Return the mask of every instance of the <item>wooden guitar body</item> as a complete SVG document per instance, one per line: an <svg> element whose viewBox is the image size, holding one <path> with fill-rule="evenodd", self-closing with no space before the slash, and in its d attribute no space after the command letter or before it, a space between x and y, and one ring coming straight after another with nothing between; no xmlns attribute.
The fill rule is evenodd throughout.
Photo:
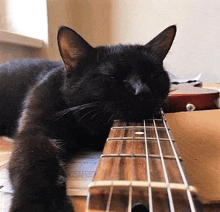
<svg viewBox="0 0 220 212"><path fill-rule="evenodd" d="M153 211L157 212L166 211L201 211L195 197L196 189L190 185L186 176L185 176L181 157L180 157L175 143L162 112L161 116L157 117L153 117L153 119L145 120L141 123L127 123L116 121L112 127L97 169L94 180L89 189L90 194L87 207L89 212L113 211L117 212L122 211L128 212L143 211Z"/></svg>
<svg viewBox="0 0 220 212"><path fill-rule="evenodd" d="M217 104L219 96L219 92L215 90L209 89L205 89L200 87L199 88L200 84L194 83L185 83L183 84L173 85L173 89L172 90L168 96L168 102L167 106L166 111L170 112L174 112L194 110L217 109L218 108Z"/></svg>
<svg viewBox="0 0 220 212"><path fill-rule="evenodd" d="M89 189L90 193L88 205L88 212L99 211L129 211L153 211L157 212L164 211L200 211L194 201L194 196L196 192L195 188L189 184L183 170L182 159L178 156L177 149L162 112L161 117L146 120L142 123L125 123L116 121L112 127L102 155L95 175L94 180Z"/></svg>

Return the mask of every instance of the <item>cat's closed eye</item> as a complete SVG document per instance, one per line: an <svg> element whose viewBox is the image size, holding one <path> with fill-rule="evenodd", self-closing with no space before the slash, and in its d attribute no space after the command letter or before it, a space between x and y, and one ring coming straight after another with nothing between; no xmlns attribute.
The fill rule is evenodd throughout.
<svg viewBox="0 0 220 212"><path fill-rule="evenodd" d="M147 78L153 78L153 79L157 78L162 74L158 72L154 72L156 73L151 73L150 76L149 74Z"/></svg>
<svg viewBox="0 0 220 212"><path fill-rule="evenodd" d="M117 77L113 75L109 75L109 78L113 80L116 80L117 78Z"/></svg>

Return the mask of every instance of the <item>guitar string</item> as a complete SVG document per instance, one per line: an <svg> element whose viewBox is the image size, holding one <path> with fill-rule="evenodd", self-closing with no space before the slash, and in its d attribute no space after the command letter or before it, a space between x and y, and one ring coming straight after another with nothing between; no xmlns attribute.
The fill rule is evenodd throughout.
<svg viewBox="0 0 220 212"><path fill-rule="evenodd" d="M196 210L193 200L192 195L189 189L187 188L189 188L189 184L188 183L185 175L180 161L177 153L175 148L171 137L167 126L165 116L163 111L161 108L161 114L164 126L165 126L165 129L169 139L169 142L172 148L177 164L178 167L182 178L183 182L187 189L186 188L187 198L188 198L191 211L192 212L196 212Z"/></svg>
<svg viewBox="0 0 220 212"><path fill-rule="evenodd" d="M146 162L146 166L147 176L149 184L148 192L149 200L149 211L152 212L153 212L153 206L152 193L152 189L150 184L151 180L150 174L149 157L147 141L147 137L146 124L145 120L143 120L144 130L144 136L145 148ZM135 145L134 146L135 138L135 126L133 123L132 132L132 144L133 148L132 149L133 153L131 155L132 162L134 163ZM132 210L132 181L130 181L129 192L129 200L128 211L131 212ZM132 164L132 167L134 167L134 164Z"/></svg>
<svg viewBox="0 0 220 212"><path fill-rule="evenodd" d="M112 178L111 183L109 194L106 208L106 212L109 212L110 210L111 203L113 191L113 180ZM113 138L115 133L115 131L112 136ZM112 168L111 170L116 170ZM113 172L112 175L113 177Z"/></svg>
<svg viewBox="0 0 220 212"><path fill-rule="evenodd" d="M135 136L135 125L133 122L132 133L132 150L131 163L132 161L131 169L132 169L131 173L135 172L134 171L134 156L135 152L134 154L135 146L134 144L135 140L134 142ZM132 185L132 180L130 175L130 179L129 192L129 197L128 208L128 212L131 212L132 210L132 191L133 193L132 188L133 190Z"/></svg>
<svg viewBox="0 0 220 212"><path fill-rule="evenodd" d="M113 190L113 181L112 179L111 184L108 200L106 210L106 212L109 212L110 210L111 202Z"/></svg>
<svg viewBox="0 0 220 212"><path fill-rule="evenodd" d="M150 170L149 159L148 146L147 135L146 126L147 128L146 123L146 122L144 119L144 136L145 148L146 160L147 178L149 183L148 192L149 208L149 212L153 212L153 205L152 194L151 179Z"/></svg>
<svg viewBox="0 0 220 212"><path fill-rule="evenodd" d="M144 134L145 148L146 156L147 172L147 176L149 184L148 192L149 198L149 212L153 212L152 193L152 189L150 185L151 179L150 175L149 162L149 158L147 141L146 122L144 119ZM163 112L161 109L161 114L163 123L165 127L167 134L175 156L179 169L181 173L182 178L187 188L188 188L189 185L188 184L182 168L180 161L174 146L172 140L171 135L170 137L169 131L167 126L165 117ZM192 195L189 189L187 189L187 194L189 201L190 207L192 212L196 212L194 204L192 197ZM113 179L112 182L107 205L106 210L107 211L109 212L110 208L111 201L113 190ZM155 118L153 117L154 126L157 139L158 142L159 137L157 131L157 127L155 127L156 123L155 122ZM122 147L122 142L121 145ZM124 132L125 134L125 131ZM161 158L161 155L160 156Z"/></svg>
<svg viewBox="0 0 220 212"><path fill-rule="evenodd" d="M168 176L165 164L163 155L162 150L160 143L159 137L156 124L155 118L153 115L153 121L155 133L156 137L159 150L160 160L161 158L162 167L164 175L167 188L168 200L169 200L170 210L171 212L175 212L173 201L173 200L170 187Z"/></svg>
<svg viewBox="0 0 220 212"><path fill-rule="evenodd" d="M111 182L110 192L109 194L106 210L106 212L109 212L110 210L112 198L114 186L113 183L114 179L112 179ZM118 152L119 157L121 155L119 154L121 153L119 152L122 151L123 145L123 140L121 139L121 148L119 148L119 146L117 147L121 150L120 151L119 151ZM125 134L125 124L123 127L123 131L120 132L124 132L122 133L124 134L119 136L122 138L126 136L124 136ZM117 170L113 167L112 170L113 170ZM115 171L114 172L112 175L113 177L115 173ZM114 137L115 131L113 135L112 137ZM113 166L115 166L115 162L114 164ZM120 157L117 158L119 158L120 161Z"/></svg>

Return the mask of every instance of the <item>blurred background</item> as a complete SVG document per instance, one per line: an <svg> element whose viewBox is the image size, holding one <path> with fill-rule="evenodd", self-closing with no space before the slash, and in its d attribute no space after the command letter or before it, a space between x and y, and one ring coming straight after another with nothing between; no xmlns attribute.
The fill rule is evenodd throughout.
<svg viewBox="0 0 220 212"><path fill-rule="evenodd" d="M190 78L202 73L202 81L209 83L220 83L220 0L165 0L120 0L0 0L0 62L7 61L8 59L30 57L41 57L60 60L57 44L57 30L62 24L71 27L84 37L92 46L115 44L119 43L126 44L145 44L163 30L170 25L177 24L177 33L176 38L170 51L164 62L165 69L180 78Z"/></svg>

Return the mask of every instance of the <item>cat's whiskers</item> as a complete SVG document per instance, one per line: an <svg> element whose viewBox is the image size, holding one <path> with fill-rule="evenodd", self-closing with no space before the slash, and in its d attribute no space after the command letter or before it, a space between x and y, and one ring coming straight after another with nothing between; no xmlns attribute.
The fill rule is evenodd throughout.
<svg viewBox="0 0 220 212"><path fill-rule="evenodd" d="M57 117L56 121L57 120L69 113L72 112L72 114L80 114L79 117L79 121L81 121L86 118L90 119L90 120L95 118L96 117L101 113L105 114L109 114L109 119L108 117L107 123L109 123L111 122L115 119L120 119L121 117L121 112L117 110L117 106L116 108L115 102L99 101L95 101L97 102L93 102L75 106L61 111L55 114ZM119 104L120 102L120 108L123 109L122 107L121 105L125 105L120 100ZM125 108L124 108L125 111L127 109Z"/></svg>
<svg viewBox="0 0 220 212"><path fill-rule="evenodd" d="M80 117L79 121L80 121L87 116L94 112L98 110L98 108L91 110L85 114L81 117ZM91 117L93 118L93 116L95 116L99 113L101 112L99 112L95 114Z"/></svg>
<svg viewBox="0 0 220 212"><path fill-rule="evenodd" d="M58 116L58 119L62 117L68 113L71 112L73 112L73 114L77 113L85 109L86 109L99 106L100 104L100 102L91 102L93 103L88 103L80 105L75 106L70 108L68 108L56 113L55 116Z"/></svg>
<svg viewBox="0 0 220 212"><path fill-rule="evenodd" d="M115 115L116 114L112 114L109 118L107 122L107 124L112 123L110 122L114 121L115 117L114 119Z"/></svg>

